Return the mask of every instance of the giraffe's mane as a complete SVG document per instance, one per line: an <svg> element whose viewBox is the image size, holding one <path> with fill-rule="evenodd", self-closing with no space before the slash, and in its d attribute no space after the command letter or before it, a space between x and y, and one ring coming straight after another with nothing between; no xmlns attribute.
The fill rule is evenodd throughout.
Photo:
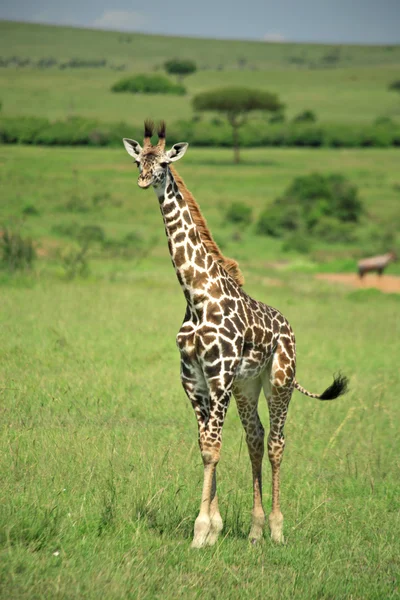
<svg viewBox="0 0 400 600"><path fill-rule="evenodd" d="M206 248L217 262L224 268L227 273L231 276L238 286L243 286L244 282L244 278L239 268L238 264L235 260L225 257L214 240L199 206L191 193L187 188L183 180L172 165L168 165L170 169L181 194L184 198L190 211L193 220L199 233L200 237Z"/></svg>

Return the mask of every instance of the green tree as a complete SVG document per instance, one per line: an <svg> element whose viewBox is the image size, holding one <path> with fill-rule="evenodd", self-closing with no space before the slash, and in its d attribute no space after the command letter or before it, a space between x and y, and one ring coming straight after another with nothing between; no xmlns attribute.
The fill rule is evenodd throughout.
<svg viewBox="0 0 400 600"><path fill-rule="evenodd" d="M283 194L261 212L256 227L257 233L279 238L284 236L304 233L306 235L332 242L339 241L348 241L351 237L355 225L359 222L364 210L363 205L359 197L357 188L343 175L336 173L326 175L317 173L296 177Z"/></svg>
<svg viewBox="0 0 400 600"><path fill-rule="evenodd" d="M189 60L171 59L164 63L164 67L168 74L175 75L177 76L178 82L182 81L184 77L194 73L197 69L196 62Z"/></svg>
<svg viewBox="0 0 400 600"><path fill-rule="evenodd" d="M400 92L400 80L395 80L391 82L388 87L389 90L394 91Z"/></svg>
<svg viewBox="0 0 400 600"><path fill-rule="evenodd" d="M250 112L255 111L269 111L273 112L281 110L283 106L279 101L276 95L260 90L237 87L227 87L202 93L194 97L193 102L193 106L196 111L216 111L225 115L232 128L234 153L234 160L236 164L240 161L239 146L239 129L247 120Z"/></svg>

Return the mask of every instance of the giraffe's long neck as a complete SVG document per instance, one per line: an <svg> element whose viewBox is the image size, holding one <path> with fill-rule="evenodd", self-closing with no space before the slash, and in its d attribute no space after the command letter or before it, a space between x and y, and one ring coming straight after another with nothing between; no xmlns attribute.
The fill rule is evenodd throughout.
<svg viewBox="0 0 400 600"><path fill-rule="evenodd" d="M218 266L204 244L197 229L186 201L181 193L170 169L169 168L164 184L155 187L163 218L171 257L177 276L189 305L196 309L201 308L204 298L204 292L218 274Z"/></svg>

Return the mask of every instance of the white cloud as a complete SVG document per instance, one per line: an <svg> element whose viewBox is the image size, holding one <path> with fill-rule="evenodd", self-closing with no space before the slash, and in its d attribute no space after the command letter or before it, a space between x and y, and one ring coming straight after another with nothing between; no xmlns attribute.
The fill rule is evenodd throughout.
<svg viewBox="0 0 400 600"><path fill-rule="evenodd" d="M92 27L103 29L109 29L123 31L131 31L141 29L148 21L146 15L137 11L115 10L105 10L101 16L91 23Z"/></svg>
<svg viewBox="0 0 400 600"><path fill-rule="evenodd" d="M269 42L282 42L286 40L285 36L282 33L278 32L268 32L264 35L263 40Z"/></svg>

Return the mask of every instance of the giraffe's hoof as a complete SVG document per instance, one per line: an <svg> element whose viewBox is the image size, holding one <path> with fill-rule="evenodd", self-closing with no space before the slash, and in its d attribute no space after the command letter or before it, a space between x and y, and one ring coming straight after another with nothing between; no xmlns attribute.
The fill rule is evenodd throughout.
<svg viewBox="0 0 400 600"><path fill-rule="evenodd" d="M265 522L265 517L263 513L260 515L253 515L251 529L250 528L249 539L250 543L254 545L258 543L263 537L263 534Z"/></svg>
<svg viewBox="0 0 400 600"><path fill-rule="evenodd" d="M248 537L249 541L252 545L256 545L257 544L262 540L263 536L263 531L254 531L252 527L252 529Z"/></svg>
<svg viewBox="0 0 400 600"><path fill-rule="evenodd" d="M204 548L207 544L207 538L194 538L192 542L190 547L193 549L199 549Z"/></svg>
<svg viewBox="0 0 400 600"><path fill-rule="evenodd" d="M282 532L276 533L278 532L271 532L271 538L273 542L280 544L284 544L284 537Z"/></svg>
<svg viewBox="0 0 400 600"><path fill-rule="evenodd" d="M211 530L211 526L210 517L202 515L197 518L195 522L194 533L194 537L190 548L196 548L196 549L205 547L207 544L207 539Z"/></svg>
<svg viewBox="0 0 400 600"><path fill-rule="evenodd" d="M213 546L217 542L219 535L223 528L223 522L219 512L211 517L211 525L210 530L207 537L206 544L209 546Z"/></svg>
<svg viewBox="0 0 400 600"><path fill-rule="evenodd" d="M283 515L279 512L275 513L271 513L269 517L269 523L271 534L271 538L274 542L279 543L284 543L283 528Z"/></svg>

